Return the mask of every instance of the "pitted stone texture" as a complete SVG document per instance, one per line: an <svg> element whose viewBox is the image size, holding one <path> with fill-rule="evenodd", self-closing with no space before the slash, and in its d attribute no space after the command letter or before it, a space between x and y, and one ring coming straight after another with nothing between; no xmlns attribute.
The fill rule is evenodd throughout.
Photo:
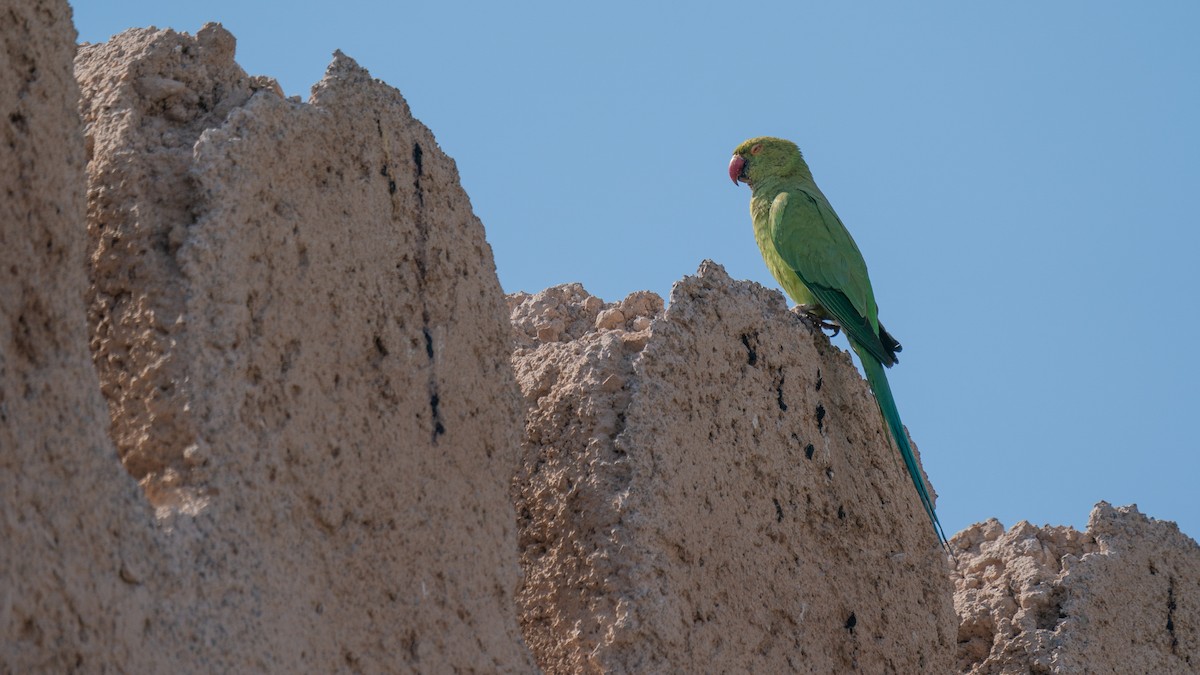
<svg viewBox="0 0 1200 675"><path fill-rule="evenodd" d="M540 666L548 672L948 672L953 662L955 621L946 564L868 389L847 355L787 308L778 292L730 279L721 267L706 261L697 275L676 283L666 312L646 294L606 305L575 284L509 298L516 334L514 365L529 408L523 462L515 487L526 581L519 598L526 638Z"/></svg>
<svg viewBox="0 0 1200 675"><path fill-rule="evenodd" d="M233 60L235 44L232 34L214 25L201 30L195 37L152 29L133 29L107 43L80 46L75 70L83 91L82 106L89 160L88 217L92 287L88 297L93 354L112 417L112 434L127 469L156 501L164 490L187 484L194 462L184 455L199 440L194 417L185 413L194 385L187 370L186 287L180 274L178 250L197 219L198 186L191 171L193 148L202 132L222 123L232 110L244 104L252 94L251 80Z"/></svg>
<svg viewBox="0 0 1200 675"><path fill-rule="evenodd" d="M960 619L957 672L977 674L1036 673L1194 673L1200 670L1200 548L1171 522L1156 521L1140 514L1135 506L1115 508L1101 501L1093 510L1086 533L1067 527L1035 527L1023 520L1007 532L995 519L968 528L954 537L951 544L958 550L955 603Z"/></svg>
<svg viewBox="0 0 1200 675"><path fill-rule="evenodd" d="M125 466L142 484L171 535L176 554L174 584L160 601L169 620L153 627L165 649L176 649L181 669L207 672L482 671L526 670L532 666L516 621L513 598L519 579L512 508L506 491L519 441L519 395L508 366L511 333L490 250L452 163L400 96L339 52L307 104L283 99L268 79L248 77L233 61L234 39L223 28L210 24L194 36L171 31L133 30L81 50L78 62L91 157L88 222L92 248L92 347Z"/></svg>
<svg viewBox="0 0 1200 675"><path fill-rule="evenodd" d="M153 620L153 598L147 584L155 579L154 557L162 555L152 534L152 516L133 481L121 468L107 434L108 416L89 354L85 311L84 148L77 108L79 92L71 73L76 40L66 0L0 0L0 199L0 673L150 671L164 665L139 653L146 620Z"/></svg>

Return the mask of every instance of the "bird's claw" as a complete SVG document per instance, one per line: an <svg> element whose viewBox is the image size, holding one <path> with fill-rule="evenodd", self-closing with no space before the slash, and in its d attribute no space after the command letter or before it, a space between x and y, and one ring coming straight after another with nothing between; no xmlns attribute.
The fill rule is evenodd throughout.
<svg viewBox="0 0 1200 675"><path fill-rule="evenodd" d="M816 326L823 330L828 330L832 332L829 335L830 338L836 337L840 333L841 329L838 324L818 318L812 316L812 319Z"/></svg>
<svg viewBox="0 0 1200 675"><path fill-rule="evenodd" d="M841 328L837 323L827 320L823 309L818 305L798 305L795 310L802 316L812 323L821 330L827 330L831 331L829 338L835 337L840 334Z"/></svg>

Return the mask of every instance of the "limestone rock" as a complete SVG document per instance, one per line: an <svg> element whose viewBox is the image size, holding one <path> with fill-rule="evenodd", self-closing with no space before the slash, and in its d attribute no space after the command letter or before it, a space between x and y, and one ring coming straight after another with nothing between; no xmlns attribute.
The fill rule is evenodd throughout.
<svg viewBox="0 0 1200 675"><path fill-rule="evenodd" d="M705 262L698 273L676 284L666 311L657 297L645 293L606 305L575 284L509 297L516 337L513 363L529 409L521 468L514 486L526 583L518 598L525 635L539 665L548 672L948 672L953 664L955 621L946 563L866 386L845 353L787 308L779 294L752 283L732 281L720 266Z"/></svg>
<svg viewBox="0 0 1200 675"><path fill-rule="evenodd" d="M952 538L957 554L955 603L960 619L957 671L971 674L1030 673L1078 674L1102 672L1127 673L1194 673L1200 670L1200 546L1180 532L1174 523L1154 521L1139 513L1135 506L1115 508L1101 501L1093 510L1086 533L1067 527L1035 527L1023 521L1006 532L995 519L970 527Z"/></svg>

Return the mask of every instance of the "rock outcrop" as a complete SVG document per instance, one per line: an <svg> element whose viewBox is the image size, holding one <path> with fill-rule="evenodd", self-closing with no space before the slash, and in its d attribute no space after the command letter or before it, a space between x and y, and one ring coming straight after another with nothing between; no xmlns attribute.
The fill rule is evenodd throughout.
<svg viewBox="0 0 1200 675"><path fill-rule="evenodd" d="M705 262L698 274L676 283L666 312L657 296L637 293L619 303L605 303L574 284L510 297L517 342L513 363L529 409L521 468L514 487L526 584L518 597L526 641L546 672L948 672L953 665L955 626L948 567L867 388L848 357L802 319L788 311L781 295L753 283L732 281L720 266Z"/></svg>
<svg viewBox="0 0 1200 675"><path fill-rule="evenodd" d="M952 542L959 550L954 603L960 616L956 672L977 674L1026 673L1080 674L1091 673L1194 673L1200 671L1200 548L1173 523L1150 520L1134 507L1113 508L1103 501L1093 509L1086 533L1067 527L1037 527L1022 521L1006 532L996 519L972 526L955 536Z"/></svg>
<svg viewBox="0 0 1200 675"><path fill-rule="evenodd" d="M84 145L77 108L78 90L71 69L76 37L65 1L0 0L0 127L5 135L0 145L0 319L0 672L69 672L137 662L136 646L153 600L144 585L155 551L151 515L131 478L122 470L107 435L107 414L89 354L85 312Z"/></svg>
<svg viewBox="0 0 1200 675"><path fill-rule="evenodd" d="M513 596L520 578L508 484L520 439L520 399L508 363L511 333L490 250L451 161L398 94L339 54L307 104L284 99L268 79L248 77L233 61L234 38L217 25L193 35L136 29L78 51L85 136L81 133L72 73L73 35L65 2L7 3L1 14L9 54L29 54L4 66L4 94L16 173L3 177L16 199L3 222L5 336L0 410L3 414L3 597L0 603L1 670L172 672L525 671L533 667L518 627Z"/></svg>
<svg viewBox="0 0 1200 675"><path fill-rule="evenodd" d="M137 29L76 51L66 0L0 0L0 188L0 584L0 672L533 672L546 672L1189 673L1200 671L1200 548L1173 525L1100 503L1086 532L988 521L955 536L956 567L943 557L871 397L850 359L767 288L731 279L712 262L674 286L669 307L648 291L609 304L573 284L503 299L484 234L450 160L400 96L339 52L308 103L284 98L275 82L237 67L232 36L215 24L194 35Z"/></svg>

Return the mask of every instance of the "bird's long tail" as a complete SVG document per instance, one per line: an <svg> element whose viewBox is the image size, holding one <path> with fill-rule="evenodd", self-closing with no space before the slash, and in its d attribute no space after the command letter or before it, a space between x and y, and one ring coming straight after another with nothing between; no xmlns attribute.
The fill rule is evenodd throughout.
<svg viewBox="0 0 1200 675"><path fill-rule="evenodd" d="M948 542L936 514L931 497L923 479L914 453L900 418L883 365L869 353L851 341L852 346L860 359L870 387L874 393L878 407L900 452L906 467L941 545L949 551Z"/></svg>

